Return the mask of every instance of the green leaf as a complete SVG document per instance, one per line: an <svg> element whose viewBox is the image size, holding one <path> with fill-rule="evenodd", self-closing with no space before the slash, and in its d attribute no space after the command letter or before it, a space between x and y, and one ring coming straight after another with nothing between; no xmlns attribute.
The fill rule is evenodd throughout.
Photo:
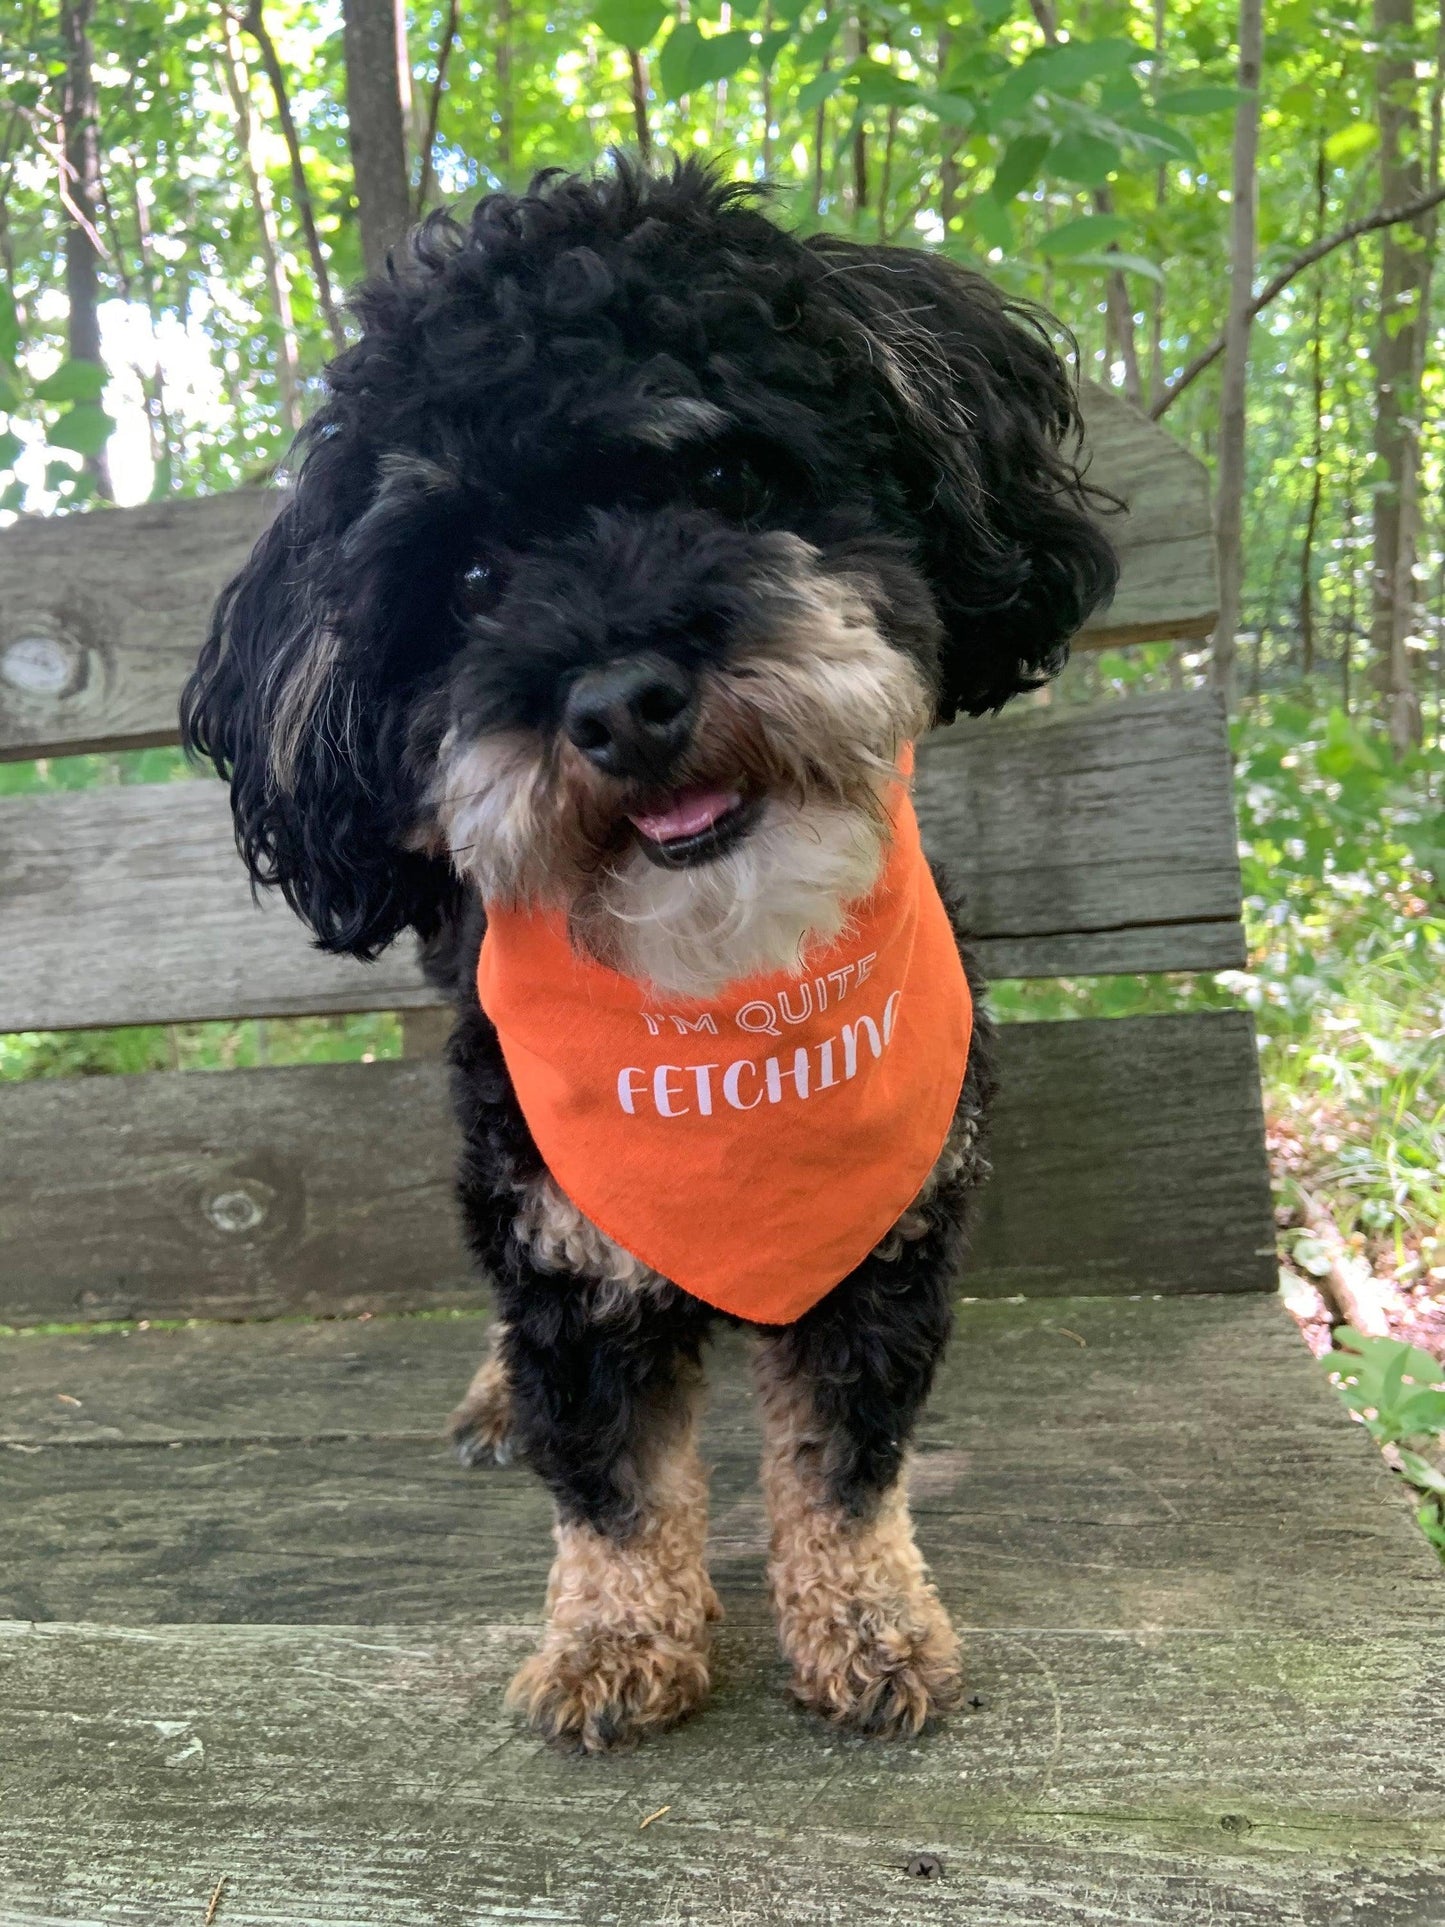
<svg viewBox="0 0 1445 1927"><path fill-rule="evenodd" d="M920 92L916 98L915 105L921 110L932 115L942 123L953 128L966 129L973 124L977 112L975 104L963 96L947 93L924 94Z"/></svg>
<svg viewBox="0 0 1445 1927"><path fill-rule="evenodd" d="M23 507L26 495L26 486L21 481L15 480L0 492L0 511L19 512Z"/></svg>
<svg viewBox="0 0 1445 1927"><path fill-rule="evenodd" d="M1094 41L1075 41L1047 50L1040 58L1039 64L1044 70L1043 84L1051 91L1071 91L1091 80L1126 72L1149 57L1144 49L1125 39L1107 38Z"/></svg>
<svg viewBox="0 0 1445 1927"><path fill-rule="evenodd" d="M796 28L805 12L814 0L774 0L772 11L775 17L788 23L791 28ZM827 26L831 23L826 20L819 25Z"/></svg>
<svg viewBox="0 0 1445 1927"><path fill-rule="evenodd" d="M1006 74L988 98L989 111L996 124L1004 123L1018 116L1045 84L1041 55L1034 54Z"/></svg>
<svg viewBox="0 0 1445 1927"><path fill-rule="evenodd" d="M1192 164L1198 164L1198 152L1192 140L1183 130L1155 117L1142 113L1131 113L1118 116L1120 125L1133 133L1142 147L1156 155L1160 154Z"/></svg>
<svg viewBox="0 0 1445 1927"><path fill-rule="evenodd" d="M690 21L677 21L664 42L654 64L654 77L660 93L667 101L677 101L689 93L694 83L692 79L692 59L694 50L701 41L699 29Z"/></svg>
<svg viewBox="0 0 1445 1927"><path fill-rule="evenodd" d="M43 381L35 385L33 392L37 399L48 402L98 402L109 378L104 367L94 362L67 360Z"/></svg>
<svg viewBox="0 0 1445 1927"><path fill-rule="evenodd" d="M12 430L0 430L0 470L11 470L26 446L24 441Z"/></svg>
<svg viewBox="0 0 1445 1927"><path fill-rule="evenodd" d="M1041 237L1037 244L1037 251L1046 258L1054 259L1076 255L1105 247L1129 229L1131 223L1125 217L1111 214L1078 217L1062 223Z"/></svg>
<svg viewBox="0 0 1445 1927"><path fill-rule="evenodd" d="M667 9L662 0L596 0L591 17L606 37L631 50L644 48L653 40L667 16Z"/></svg>
<svg viewBox="0 0 1445 1927"><path fill-rule="evenodd" d="M0 412L9 413L19 407L22 398L19 383L4 367L0 365Z"/></svg>
<svg viewBox="0 0 1445 1927"><path fill-rule="evenodd" d="M965 236L971 228L976 231L987 249L997 248L1007 254L1012 251L1014 244L1012 221L1009 208L989 195L975 197L969 204L964 221Z"/></svg>
<svg viewBox="0 0 1445 1927"><path fill-rule="evenodd" d="M799 90L795 103L796 111L801 115L807 115L840 90L848 76L847 67L819 72Z"/></svg>
<svg viewBox="0 0 1445 1927"><path fill-rule="evenodd" d="M1378 147L1380 138L1379 129L1375 124L1361 120L1349 125L1327 139L1324 144L1325 157L1331 165L1346 165L1370 154Z"/></svg>
<svg viewBox="0 0 1445 1927"><path fill-rule="evenodd" d="M754 52L750 34L745 30L734 30L702 39L692 58L692 86L697 87L731 78L746 64Z"/></svg>
<svg viewBox="0 0 1445 1927"><path fill-rule="evenodd" d="M20 342L20 330L16 305L8 287L0 286L0 360L9 363L13 361Z"/></svg>
<svg viewBox="0 0 1445 1927"><path fill-rule="evenodd" d="M1399 1448L1398 1455L1401 1469L1407 1479L1418 1488L1445 1496L1445 1474L1419 1455L1405 1448Z"/></svg>
<svg viewBox="0 0 1445 1927"><path fill-rule="evenodd" d="M857 64L851 89L860 103L870 105L911 105L917 97L917 87L881 63L870 59Z"/></svg>
<svg viewBox="0 0 1445 1927"><path fill-rule="evenodd" d="M1165 277L1162 269L1155 263L1142 256L1124 251L1111 250L1097 252L1093 251L1065 258L1059 265L1065 269L1081 268L1096 269L1108 272L1118 271L1137 274L1162 285Z"/></svg>
<svg viewBox="0 0 1445 1927"><path fill-rule="evenodd" d="M1036 177L1052 145L1052 137L1048 135L1023 135L1011 141L996 169L990 192L997 202L1006 203L1030 185Z"/></svg>
<svg viewBox="0 0 1445 1927"><path fill-rule="evenodd" d="M1122 162L1122 154L1114 143L1100 136L1077 130L1065 135L1058 141L1049 157L1049 172L1058 178L1090 187L1101 187Z"/></svg>
<svg viewBox="0 0 1445 1927"><path fill-rule="evenodd" d="M764 36L753 50L755 64L762 75L768 74L783 46L792 37L792 28L784 27Z"/></svg>
<svg viewBox="0 0 1445 1927"><path fill-rule="evenodd" d="M85 456L98 455L113 431L115 423L96 402L81 402L72 407L47 432L47 442L54 447L73 450Z"/></svg>
<svg viewBox="0 0 1445 1927"><path fill-rule="evenodd" d="M830 15L814 25L798 42L794 56L799 66L806 67L821 59L831 46L840 28L842 15Z"/></svg>
<svg viewBox="0 0 1445 1927"><path fill-rule="evenodd" d="M1225 111L1232 111L1240 102L1248 97L1246 91L1230 85L1210 85L1174 90L1162 95L1156 103L1157 112L1188 117L1203 116Z"/></svg>
<svg viewBox="0 0 1445 1927"><path fill-rule="evenodd" d="M975 10L980 23L987 29L995 28L1009 18L1013 12L1017 0L975 0Z"/></svg>

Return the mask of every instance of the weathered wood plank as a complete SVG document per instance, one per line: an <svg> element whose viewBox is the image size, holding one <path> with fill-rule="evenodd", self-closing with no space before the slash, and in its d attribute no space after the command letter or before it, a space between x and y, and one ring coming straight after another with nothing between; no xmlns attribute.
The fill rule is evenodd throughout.
<svg viewBox="0 0 1445 1927"><path fill-rule="evenodd" d="M248 552L279 498L266 490L243 490L227 495L70 517L25 519L0 534L0 759L175 741L178 692L200 646L214 597ZM1123 557L1122 581L1113 608L1091 622L1083 637L1087 645L1208 634L1218 604L1207 478L1202 464L1126 402L1092 386L1085 398L1093 456L1092 479L1130 502L1130 514L1109 522Z"/></svg>
<svg viewBox="0 0 1445 1927"><path fill-rule="evenodd" d="M441 1065L394 1063L36 1082L0 1088L0 1318L13 1322L202 1314L214 1317L360 1311L376 1305L444 1304L478 1297L457 1233L450 1181L456 1153Z"/></svg>
<svg viewBox="0 0 1445 1927"><path fill-rule="evenodd" d="M24 518L0 533L0 760L114 747L137 747L176 742L178 696L206 631L211 606L223 582L240 566L275 507L272 491L246 489L212 497L70 516Z"/></svg>
<svg viewBox="0 0 1445 1927"><path fill-rule="evenodd" d="M273 892L254 902L235 848L226 794L219 783L197 781L0 799L0 919L7 937L0 955L0 1030L26 1030L399 1008L437 1000L422 978L408 940L371 966L317 953L301 923Z"/></svg>
<svg viewBox="0 0 1445 1927"><path fill-rule="evenodd" d="M1238 872L1223 714L1216 697L1204 694L1144 699L1055 715L1044 710L939 734L922 747L917 804L929 846L963 884L985 962L998 976L1225 967L1243 962ZM424 1006L435 1002L404 939L374 965L321 956L283 903L270 894L256 907L235 853L229 812L219 783L194 782L0 799L0 1031Z"/></svg>
<svg viewBox="0 0 1445 1927"><path fill-rule="evenodd" d="M732 1627L719 1632L713 1703L691 1724L629 1756L585 1765L521 1737L498 1708L501 1685L532 1637L528 1629L107 1628L10 1626L0 1633L0 1923L106 1922L121 1927L196 1927L217 1879L227 1876L220 1918L276 1927L452 1927L463 1923L549 1923L551 1927L824 1927L930 1921L980 1927L1191 1927L1207 1919L1260 1927L1424 1927L1444 1906L1441 1638L988 1633L972 1642L978 1706L937 1736L901 1749L836 1740L786 1705L778 1666ZM942 1879L909 1880L903 1868L922 1849L942 1859Z"/></svg>
<svg viewBox="0 0 1445 1927"><path fill-rule="evenodd" d="M551 1549L548 1500L526 1467L467 1473L444 1450L438 1430L483 1350L484 1320L468 1318L38 1338L0 1343L1 1617L126 1621L518 1622L539 1612ZM953 1610L974 1627L1329 1632L1438 1629L1445 1579L1368 1437L1350 1423L1275 1300L1197 1298L960 1305L958 1331L926 1413L912 1483L921 1540ZM755 1476L758 1447L740 1339L725 1338L711 1356L703 1454L713 1470L710 1560L732 1624L763 1627L766 1528Z"/></svg>
<svg viewBox="0 0 1445 1927"><path fill-rule="evenodd" d="M448 1189L456 1149L440 1064L416 1062L46 1081L0 1087L0 1320L12 1323L180 1316L238 1317L474 1303ZM987 1191L967 1289L982 1296L1074 1290L1121 1292L1271 1289L1274 1282L1273 1243L1251 1022L1242 1013L1006 1027L1003 1038L1004 1088L995 1123L994 1178Z"/></svg>
<svg viewBox="0 0 1445 1927"><path fill-rule="evenodd" d="M1241 896L1226 717L1215 694L1203 692L1094 705L1084 710L1026 710L937 732L923 746L915 785L919 820L930 855L947 866L963 885L971 927L991 943L1010 939L1020 952L1037 943L1036 965L1023 974L1056 975L1052 941L1064 939L1082 953L1091 934L1145 933L1160 954L1183 958L1191 928L1212 923L1243 953L1238 924ZM1159 968L1197 968L1180 960Z"/></svg>

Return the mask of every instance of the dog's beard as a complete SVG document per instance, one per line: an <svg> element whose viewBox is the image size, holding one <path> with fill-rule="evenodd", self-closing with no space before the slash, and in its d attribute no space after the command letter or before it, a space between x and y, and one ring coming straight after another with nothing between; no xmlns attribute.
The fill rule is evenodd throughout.
<svg viewBox="0 0 1445 1927"><path fill-rule="evenodd" d="M453 731L441 744L435 793L436 822L454 864L489 901L563 909L577 948L616 970L678 997L702 998L751 975L801 969L807 951L838 938L848 923L848 906L866 895L881 874L888 847L887 796L902 745L927 727L930 702L913 660L885 641L862 585L822 571L805 543L781 538L781 567L760 585L762 614L756 633L707 674L695 740L674 779L676 790L709 786L733 789L760 806L748 832L722 854L686 868L659 867L641 848L628 818L639 799L564 742L517 730L464 740Z"/></svg>

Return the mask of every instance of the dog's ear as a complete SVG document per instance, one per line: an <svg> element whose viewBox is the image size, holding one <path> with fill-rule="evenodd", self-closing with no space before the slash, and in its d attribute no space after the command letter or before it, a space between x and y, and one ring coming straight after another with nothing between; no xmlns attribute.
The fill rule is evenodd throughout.
<svg viewBox="0 0 1445 1927"><path fill-rule="evenodd" d="M395 566L409 526L415 532L425 476L389 477L328 441L324 428L314 423L308 451L289 499L218 600L207 638L181 700L182 741L229 780L238 847L256 883L278 887L326 950L370 959L408 926L428 936L459 902L457 882L446 862L405 845L417 813L406 760L407 690L416 678L401 678L388 639L408 596L410 572ZM405 618L409 626L445 623L425 590ZM423 555L412 566L424 582L450 579L447 570L428 571Z"/></svg>
<svg viewBox="0 0 1445 1927"><path fill-rule="evenodd" d="M985 712L1056 674L1066 660L1069 640L1116 587L1118 560L1098 517L1119 505L1085 483L1078 462L1080 423L1074 386L1042 313L1005 298L990 282L937 255L901 248L865 247L820 236L809 245L829 264L823 287L852 333L887 426L885 460L945 626L940 697L941 714Z"/></svg>

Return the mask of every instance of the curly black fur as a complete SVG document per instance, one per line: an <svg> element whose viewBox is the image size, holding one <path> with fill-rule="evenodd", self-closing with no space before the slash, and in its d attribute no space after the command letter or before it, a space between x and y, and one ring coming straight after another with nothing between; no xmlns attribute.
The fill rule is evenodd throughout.
<svg viewBox="0 0 1445 1927"><path fill-rule="evenodd" d="M940 716L991 710L1059 669L1070 637L1113 589L1116 565L1076 463L1076 400L1042 318L942 258L824 237L801 241L765 216L756 194L688 161L659 176L625 162L595 180L543 173L524 194L487 196L466 225L433 215L353 301L362 335L328 370L326 398L300 437L295 486L246 566L225 591L181 708L186 743L229 778L239 846L257 883L278 885L326 949L370 958L407 927L422 936L429 970L460 1006L450 1061L464 1144L460 1189L470 1246L497 1284L517 1441L552 1487L564 1516L625 1535L643 1503L649 1453L679 1416L713 1312L665 1283L620 1302L586 1279L539 1271L514 1232L520 1190L543 1169L474 984L483 913L423 831L443 733L555 732L564 698L583 672L643 647L687 667L724 661L759 605L752 586L784 535L801 539L834 577L867 582L884 642L917 664ZM891 1256L874 1255L784 1335L782 1368L807 1387L828 1442L827 1475L837 1502L859 1515L892 1483L942 1348L993 1075L991 1029L981 1013L961 1105L971 1156L919 1207L923 1226Z"/></svg>

